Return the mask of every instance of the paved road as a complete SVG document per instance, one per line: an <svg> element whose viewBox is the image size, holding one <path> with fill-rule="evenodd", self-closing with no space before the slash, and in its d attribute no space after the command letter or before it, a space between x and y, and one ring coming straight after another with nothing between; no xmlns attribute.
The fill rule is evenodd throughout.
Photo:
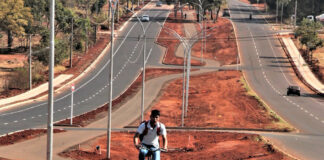
<svg viewBox="0 0 324 160"><path fill-rule="evenodd" d="M307 159L323 159L324 152L322 152L324 141L324 100L308 90L305 86L302 85L302 96L286 96L286 89L288 85L301 85L297 79L287 58L282 50L278 40L273 36L275 33L267 23L263 17L262 13L260 13L253 7L237 0L228 0L231 13L231 18L235 26L241 57L242 64L245 76L251 86L263 100L271 106L273 110L294 126L299 130L299 134L271 137L282 142L281 145L291 151L294 150L294 155ZM249 13L253 11L253 20L249 20ZM299 143L303 141L304 143Z"/></svg>
<svg viewBox="0 0 324 160"><path fill-rule="evenodd" d="M140 24L136 18L133 18L118 35L115 41L114 66L113 97L114 98L123 93L141 72L143 47L144 41L142 37L140 40L138 38L143 32ZM96 108L100 107L108 101L108 93L109 57L110 52L104 56L99 64L86 77L76 84L76 90L74 94L74 115L78 115ZM42 126L46 126L47 120L47 100L34 103L21 107L12 109L8 111L0 113L0 135L20 130ZM148 62L146 63L150 64L160 60L163 53L160 49L154 42L161 28L158 24L153 22L159 21L159 22L163 23L169 11L168 9L156 8L154 2L144 8L138 15L146 14L150 16L150 22L143 22L143 25L146 30L147 44L147 50L146 50ZM70 116L70 92L68 91L57 96L56 95L54 106L54 121L65 119Z"/></svg>

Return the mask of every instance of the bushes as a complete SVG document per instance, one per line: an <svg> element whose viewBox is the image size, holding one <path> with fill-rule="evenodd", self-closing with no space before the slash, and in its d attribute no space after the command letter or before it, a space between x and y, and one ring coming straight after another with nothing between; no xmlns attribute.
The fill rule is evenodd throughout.
<svg viewBox="0 0 324 160"><path fill-rule="evenodd" d="M7 86L4 88L11 89L20 89L22 90L29 89L29 64L27 63L25 63L23 67L16 68L13 73L12 76L8 77L9 80ZM46 68L41 62L37 61L35 61L32 66L32 80L33 84L37 84L45 81L45 74Z"/></svg>
<svg viewBox="0 0 324 160"><path fill-rule="evenodd" d="M68 40L56 40L55 43L55 57L54 61L55 65L58 64L60 64L64 59L68 57L69 45ZM43 62L44 65L48 65L49 61L49 50L47 49L42 49L37 52L36 53L34 56L37 57L37 60Z"/></svg>

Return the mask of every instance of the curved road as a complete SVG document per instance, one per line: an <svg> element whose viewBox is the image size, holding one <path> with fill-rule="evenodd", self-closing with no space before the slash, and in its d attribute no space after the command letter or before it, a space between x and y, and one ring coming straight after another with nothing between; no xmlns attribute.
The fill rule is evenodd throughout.
<svg viewBox="0 0 324 160"><path fill-rule="evenodd" d="M115 40L114 47L114 57L113 98L114 98L123 93L141 72L143 47L144 41L142 37L139 41L138 37L143 33L141 26L135 16L129 22L118 35ZM79 115L83 113L97 108L108 102L108 84L110 68L109 67L109 53L107 53L92 71L76 84L75 83L76 89L74 93L74 115ZM47 100L44 101L30 104L20 107L19 107L0 113L0 135L6 134L12 132L32 128L46 126L47 122ZM161 28L156 22L157 21L163 24L169 12L169 9L156 8L154 3L149 3L138 15L146 14L150 16L150 22L143 22L144 27L146 30L147 43L146 58L148 59L147 64L158 62L163 54L154 42ZM54 104L54 121L56 121L68 118L70 115L71 96L69 91L56 96Z"/></svg>
<svg viewBox="0 0 324 160"><path fill-rule="evenodd" d="M264 15L253 7L238 0L228 0L229 6L231 13L231 18L234 24L240 52L242 68L245 76L250 85L265 102L271 106L274 111L295 127L299 132L295 134L284 134L280 135L264 134L267 137L276 141L290 152L294 156L307 159L323 159L324 154L323 150L324 144L324 102L323 98L317 96L298 81L291 66L288 59L284 53L279 42L275 36L276 32L272 31L266 20L264 19ZM301 85L301 90L302 94L300 97L296 96L286 96L286 90L289 85ZM253 20L249 20L249 13L253 11Z"/></svg>

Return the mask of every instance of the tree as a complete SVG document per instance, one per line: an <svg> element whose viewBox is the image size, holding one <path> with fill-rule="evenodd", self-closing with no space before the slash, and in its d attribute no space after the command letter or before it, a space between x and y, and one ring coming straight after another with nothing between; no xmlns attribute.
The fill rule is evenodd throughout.
<svg viewBox="0 0 324 160"><path fill-rule="evenodd" d="M319 47L322 47L323 45L323 40L318 37L318 35L317 30L318 30L323 27L322 26L321 23L308 20L309 19L303 19L302 23L301 21L301 26L296 29L295 32L295 34L298 38L299 36L300 42L301 44L306 46L307 50L306 49L307 58L308 60L309 58L312 63L313 51L315 50ZM310 55L309 53L310 51Z"/></svg>
<svg viewBox="0 0 324 160"><path fill-rule="evenodd" d="M8 38L8 48L10 49L12 46L13 37L12 39L13 34L19 36L25 35L25 31L24 26L25 26L30 22L31 22L33 17L30 11L30 8L24 6L24 1L22 0L1 0L0 3L0 28L5 31L7 32Z"/></svg>

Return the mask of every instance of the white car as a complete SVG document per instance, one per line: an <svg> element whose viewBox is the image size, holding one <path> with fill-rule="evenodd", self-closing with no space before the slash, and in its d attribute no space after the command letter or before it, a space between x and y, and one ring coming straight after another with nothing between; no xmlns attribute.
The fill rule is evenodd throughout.
<svg viewBox="0 0 324 160"><path fill-rule="evenodd" d="M323 22L324 20L324 14L323 14L316 16L316 20Z"/></svg>
<svg viewBox="0 0 324 160"><path fill-rule="evenodd" d="M149 20L149 16L148 15L144 15L141 17L141 21L146 22L150 21Z"/></svg>

